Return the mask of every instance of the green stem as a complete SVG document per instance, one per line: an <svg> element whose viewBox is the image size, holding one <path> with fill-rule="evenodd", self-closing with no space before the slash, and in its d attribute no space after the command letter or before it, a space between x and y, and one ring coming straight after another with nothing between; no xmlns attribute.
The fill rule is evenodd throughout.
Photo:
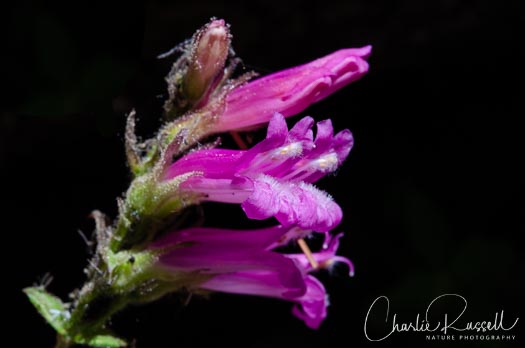
<svg viewBox="0 0 525 348"><path fill-rule="evenodd" d="M71 341L70 341L59 334L57 334L56 339L56 343L54 348L67 348L71 347Z"/></svg>
<svg viewBox="0 0 525 348"><path fill-rule="evenodd" d="M87 338L96 334L101 331L109 318L123 307L125 303L125 297L115 293L111 287L106 285L99 277L86 284L82 290L69 319L67 329L69 334L73 336L80 335Z"/></svg>

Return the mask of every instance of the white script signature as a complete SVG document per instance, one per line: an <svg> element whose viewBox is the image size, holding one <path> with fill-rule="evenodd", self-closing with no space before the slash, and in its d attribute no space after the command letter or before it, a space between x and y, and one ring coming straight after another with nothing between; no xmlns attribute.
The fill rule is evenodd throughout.
<svg viewBox="0 0 525 348"><path fill-rule="evenodd" d="M385 322L388 326L390 302L387 296L380 296L373 301L365 317L364 332L367 339L371 341L381 341L385 339L395 332L434 332L438 330L445 336L448 331L475 332L502 331L508 331L514 328L520 318L516 318L513 324L509 326L504 326L504 311L496 312L493 321L472 321L461 324L459 320L465 312L467 308L467 301L463 296L456 294L444 294L437 297L431 301L427 308L423 319L418 312L415 319L416 320L408 322L397 322L397 314L393 313L391 325L387 334L377 337L370 337L368 325L372 312L386 313ZM429 317L437 302L452 298L459 299L462 304L459 314L451 316L445 312L442 321L430 322ZM384 307L386 304L386 312Z"/></svg>

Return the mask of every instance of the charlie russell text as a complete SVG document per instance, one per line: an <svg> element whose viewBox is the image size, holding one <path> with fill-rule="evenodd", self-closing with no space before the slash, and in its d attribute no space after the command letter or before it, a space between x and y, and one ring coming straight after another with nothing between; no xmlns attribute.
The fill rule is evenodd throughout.
<svg viewBox="0 0 525 348"><path fill-rule="evenodd" d="M407 322L398 322L396 313L394 313L391 319L389 314L390 304L388 297L384 296L380 296L373 301L366 315L364 325L364 332L367 339L371 341L381 341L387 338L395 332L436 332L436 334L445 335L449 334L454 331L461 332L465 335L472 333L504 332L513 329L520 318L516 318L510 326L510 321L505 324L504 317L504 310L496 312L492 320L461 322L460 319L465 312L468 305L467 301L463 296L456 294L444 294L437 297L431 301L426 309L424 316L417 313L415 320ZM459 299L460 306L459 314L450 315L446 311L438 316L443 319L431 322L429 319L438 302L454 299ZM369 322L374 318L385 318L384 322L389 329L387 333L382 335L374 335L370 334Z"/></svg>

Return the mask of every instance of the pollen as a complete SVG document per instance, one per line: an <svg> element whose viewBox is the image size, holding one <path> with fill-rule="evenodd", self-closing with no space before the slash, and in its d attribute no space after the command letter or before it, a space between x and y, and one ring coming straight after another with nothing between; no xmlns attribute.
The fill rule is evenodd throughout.
<svg viewBox="0 0 525 348"><path fill-rule="evenodd" d="M323 155L311 163L320 170L324 172L331 172L335 170L338 166L338 159L336 154L334 153L330 153L325 155Z"/></svg>
<svg viewBox="0 0 525 348"><path fill-rule="evenodd" d="M279 157L295 157L301 154L302 152L302 147L300 143L298 142L294 142L276 149L274 153L274 156L272 156L272 159L279 159Z"/></svg>

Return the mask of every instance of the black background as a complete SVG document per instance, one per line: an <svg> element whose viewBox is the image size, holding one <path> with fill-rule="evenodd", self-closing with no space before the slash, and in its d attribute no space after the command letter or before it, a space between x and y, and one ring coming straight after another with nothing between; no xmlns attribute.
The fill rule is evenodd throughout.
<svg viewBox="0 0 525 348"><path fill-rule="evenodd" d="M64 298L83 281L82 271L88 254L77 229L89 233L93 227L88 215L94 208L116 216L115 198L124 192L130 180L124 161L123 144L124 113L137 107L142 135L150 135L160 118L164 81L171 62L154 57L181 42L214 15L231 23L235 49L248 68L265 74L305 62L343 47L374 46L369 75L306 111L317 119L332 118L336 129L351 128L357 143L338 175L322 180L318 186L330 192L343 208L346 216L339 229L346 232L339 252L355 261L357 275L349 280L342 269L321 276L332 298L329 316L319 331L311 331L289 313L291 305L277 300L216 294L210 300L196 298L184 309L173 296L148 306L127 309L113 319L113 328L124 337L137 339L137 347L182 347L215 346L254 347L372 346L363 333L364 317L374 298L386 294L399 321L414 320L438 294L459 293L470 302L463 320L492 320L495 312L505 308L506 323L522 315L523 267L519 237L524 231L523 138L519 120L523 117L523 38L517 35L524 18L518 1L351 1L342 2L258 1L227 5L216 1L153 1L146 4L119 3L95 4L89 2L48 5L20 1L5 12L1 70L2 84L0 143L3 257L4 316L14 327L1 338L17 337L17 346L52 347L54 335L24 297L20 289L36 282L48 271L55 277L49 289ZM400 333L374 345L387 347L395 342L420 346L449 346L452 342L428 342L422 333ZM219 225L224 218L244 220L239 209L208 206L208 225ZM496 347L510 344L478 341L456 345ZM512 346L522 341L519 323L512 333L519 336ZM375 319L375 333L381 333L380 319ZM449 302L450 311L458 307Z"/></svg>

